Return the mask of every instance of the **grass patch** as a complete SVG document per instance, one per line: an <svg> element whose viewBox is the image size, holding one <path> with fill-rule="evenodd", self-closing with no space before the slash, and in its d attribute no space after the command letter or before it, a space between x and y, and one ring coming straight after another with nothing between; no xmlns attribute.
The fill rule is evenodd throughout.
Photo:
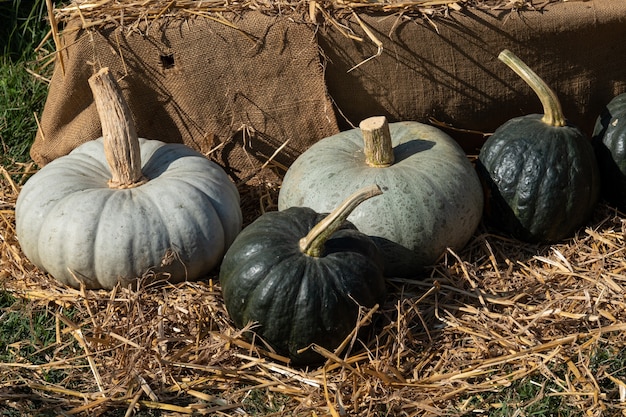
<svg viewBox="0 0 626 417"><path fill-rule="evenodd" d="M514 382L509 386L490 393L483 393L463 398L457 403L461 406L455 411L463 415L499 417L521 416L530 417L578 417L586 414L581 407L576 406L575 394L568 392L568 383L575 383L565 364L560 364L553 369L546 369L548 378L539 371ZM588 358L578 358L581 362L586 363L590 374L595 376L599 390L602 394L602 400L611 403L620 403L624 401L620 396L620 386L626 378L626 350L601 341L592 351Z"/></svg>
<svg viewBox="0 0 626 417"><path fill-rule="evenodd" d="M63 310L53 304L47 305L20 299L13 296L5 290L0 290L0 376L0 416L36 415L41 416L58 416L63 406L63 401L59 400L50 402L48 398L40 394L34 387L44 385L72 389L78 386L74 376L76 372L85 373L86 361L73 359L80 346L77 341L61 334L66 326L58 322L59 314L70 319L74 314L74 310Z"/></svg>
<svg viewBox="0 0 626 417"><path fill-rule="evenodd" d="M74 314L74 310L65 310L17 299L3 289L0 293L0 363L9 364L27 364L31 366L43 365L61 361L66 357L72 357L75 351L80 348L79 344L74 340L69 343L57 343L61 336L60 331L67 327L58 321L58 314L70 319ZM71 368L42 366L38 372L38 377L42 383L63 385L71 373Z"/></svg>
<svg viewBox="0 0 626 417"><path fill-rule="evenodd" d="M562 393L563 389L552 381L539 374L522 379L503 389L490 395L483 394L474 398L470 398L464 409L475 403L477 405L466 415L487 415L491 417L529 416L542 417L576 417L584 415L581 410L568 404L567 397L562 395L549 395L556 393Z"/></svg>
<svg viewBox="0 0 626 417"><path fill-rule="evenodd" d="M7 166L17 162L26 162L30 159L29 151L37 132L37 125L36 114L40 115L45 102L47 91L47 84L26 71L28 63L22 61L14 62L4 58L0 60L0 146L2 150L0 165Z"/></svg>
<svg viewBox="0 0 626 417"><path fill-rule="evenodd" d="M251 389L243 402L246 412L253 416L260 416L277 413L280 414L291 401L289 396L284 394L261 389Z"/></svg>
<svg viewBox="0 0 626 417"><path fill-rule="evenodd" d="M608 344L604 344L597 347L591 357L590 372L599 376L598 380L598 384L602 392L604 392L608 400L610 401L623 403L626 399L626 384L623 382L626 381L626 350L622 347L616 347Z"/></svg>
<svg viewBox="0 0 626 417"><path fill-rule="evenodd" d="M7 363L10 362L21 362L27 360L34 365L45 363L50 359L44 354L36 354L55 342L55 320L54 315L47 311L31 311L20 306L11 311L6 312L0 322L0 346L3 347L0 357L0 361Z"/></svg>
<svg viewBox="0 0 626 417"><path fill-rule="evenodd" d="M0 0L0 37L3 41L0 45L0 145L1 152L0 165L5 166L18 162L25 162L30 159L29 151L37 131L37 123L35 114L41 114L45 102L48 86L44 79L37 77L33 73L47 77L53 66L42 69L38 67L38 61L54 49L53 43L47 36L49 30L45 0Z"/></svg>
<svg viewBox="0 0 626 417"><path fill-rule="evenodd" d="M31 59L34 48L42 42L49 29L46 19L47 13L46 5L44 0L0 0L0 33L0 39L4 40L0 53L8 59L15 62L26 61Z"/></svg>
<svg viewBox="0 0 626 417"><path fill-rule="evenodd" d="M0 362L6 363L27 361L35 365L49 362L52 357L45 351L56 342L56 313L42 306L36 306L16 299L9 294L3 291L0 296L2 307L0 307Z"/></svg>

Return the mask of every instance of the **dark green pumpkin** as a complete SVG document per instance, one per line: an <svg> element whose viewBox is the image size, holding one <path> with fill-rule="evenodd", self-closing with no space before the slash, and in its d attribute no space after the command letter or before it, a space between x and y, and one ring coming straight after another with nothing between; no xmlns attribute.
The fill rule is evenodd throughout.
<svg viewBox="0 0 626 417"><path fill-rule="evenodd" d="M588 220L596 204L599 193L599 172L591 143L583 133L564 119L558 99L542 80L509 51L504 50L498 57L512 68L535 90L544 107L544 115L534 114L512 119L500 126L481 148L476 167L486 189L485 217L496 228L521 240L532 242L555 242L571 236Z"/></svg>
<svg viewBox="0 0 626 417"><path fill-rule="evenodd" d="M593 133L593 142L600 171L602 186L602 195L608 202L621 210L626 210L626 93L614 97L607 105L596 121Z"/></svg>
<svg viewBox="0 0 626 417"><path fill-rule="evenodd" d="M370 308L383 301L386 292L383 274L383 260L374 242L345 220L347 213L330 227L321 222L330 218L307 207L293 207L283 211L265 213L240 233L224 257L219 276L227 311L237 327L242 328L252 322L258 325L252 330L280 354L289 357L293 363L301 365L319 362L323 357L307 347L315 343L333 352L354 328L358 319L360 306ZM307 249L302 248L303 238L309 239L317 230L326 233Z"/></svg>

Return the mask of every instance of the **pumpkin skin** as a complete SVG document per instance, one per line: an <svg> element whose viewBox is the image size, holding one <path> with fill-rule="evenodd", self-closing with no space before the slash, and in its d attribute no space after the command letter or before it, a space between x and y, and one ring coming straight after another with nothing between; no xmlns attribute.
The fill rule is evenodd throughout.
<svg viewBox="0 0 626 417"><path fill-rule="evenodd" d="M328 211L350 193L368 183L376 183L385 191L381 197L363 203L347 218L362 232L371 236L383 252L386 276L415 276L425 268L435 263L448 247L458 250L465 246L481 221L483 206L483 193L481 184L472 165L459 145L449 136L435 127L420 123L407 121L389 124L395 162L387 167L375 167L367 164L364 148L364 140L360 129L352 129L324 139L313 145L295 160L286 173L279 193L278 209L283 210L293 206L307 206L319 212Z"/></svg>
<svg viewBox="0 0 626 417"><path fill-rule="evenodd" d="M302 252L298 242L326 216L306 207L293 207L283 211L265 213L242 231L227 252L221 265L219 278L227 311L237 327L242 328L252 321L259 324L253 330L279 353L288 357L298 366L319 363L324 358L310 349L298 352L314 343L332 351L340 345L353 329L359 316L359 305L370 308L384 300L386 291L382 260L377 247L369 237L359 232L351 223L344 221L325 243L322 256L311 256Z"/></svg>
<svg viewBox="0 0 626 417"><path fill-rule="evenodd" d="M101 138L81 145L68 154L49 163L29 179L21 190L16 203L16 232L23 252L32 263L68 286L111 289L119 282L124 284L138 278L149 269L171 275L169 281L174 282L197 279L217 266L226 250L241 229L242 221L238 191L222 169L199 153L181 144L168 144L158 141L140 139L142 170L148 181L134 188L112 189L107 186L111 173L104 155L103 142ZM179 259L168 264L166 257L168 250L174 251Z"/></svg>
<svg viewBox="0 0 626 417"><path fill-rule="evenodd" d="M504 49L498 58L509 66L535 91L544 108L544 114L532 114L512 119L500 126L481 148L477 163L477 170L485 185L487 200L485 216L489 222L501 231L527 242L548 243L556 242L571 236L589 219L595 207L599 194L599 171L591 143L583 133L564 118L559 101L554 92L529 68L510 51Z"/></svg>
<svg viewBox="0 0 626 417"><path fill-rule="evenodd" d="M592 147L586 136L577 128L570 125L558 127L550 126L541 121L543 115L535 114L512 119L500 126L481 148L477 164L477 169L486 186L488 198L485 213L486 218L497 228L523 241L548 243L556 242L573 235L576 230L588 220L598 199L599 175Z"/></svg>
<svg viewBox="0 0 626 417"><path fill-rule="evenodd" d="M602 195L608 202L622 211L626 210L626 94L620 94L611 100L597 119L594 128L592 138L600 172L602 188Z"/></svg>

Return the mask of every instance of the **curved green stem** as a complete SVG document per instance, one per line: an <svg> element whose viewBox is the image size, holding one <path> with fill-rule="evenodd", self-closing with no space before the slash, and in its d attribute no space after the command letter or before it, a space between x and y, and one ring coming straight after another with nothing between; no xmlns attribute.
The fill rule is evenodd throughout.
<svg viewBox="0 0 626 417"><path fill-rule="evenodd" d="M528 66L509 50L505 49L499 54L498 59L503 62L524 80L534 91L540 100L544 110L543 122L549 125L557 127L564 126L566 123L559 100L553 90L531 69Z"/></svg>
<svg viewBox="0 0 626 417"><path fill-rule="evenodd" d="M382 191L378 185L372 185L358 190L347 198L339 207L334 210L311 229L307 235L300 240L299 245L302 252L307 255L317 257L323 256L324 244L331 236L342 224L356 207L364 201L372 197L382 194Z"/></svg>

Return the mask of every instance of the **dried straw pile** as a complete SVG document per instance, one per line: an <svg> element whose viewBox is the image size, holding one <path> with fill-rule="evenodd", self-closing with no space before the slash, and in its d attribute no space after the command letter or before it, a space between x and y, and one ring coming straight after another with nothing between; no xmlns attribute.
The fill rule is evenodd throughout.
<svg viewBox="0 0 626 417"><path fill-rule="evenodd" d="M251 396L262 394L261 402L279 404L279 415L357 415L456 416L522 405L490 400L490 393L505 390L520 379L546 381L558 390L540 389L536 399L554 395L590 416L617 415L626 408L626 382L591 361L599 348L617 353L626 345L626 301L624 296L626 220L604 205L598 208L594 221L574 240L550 247L524 245L480 230L462 253L448 253L423 281L389 280L390 293L386 303L362 318L375 323L372 332L349 340L339 352L324 352L328 359L324 366L314 369L293 369L280 357L267 352L261 342L249 344L238 329L233 328L222 303L219 283L212 279L174 286L163 283L104 291L78 291L59 286L54 280L33 268L21 253L14 234L14 204L22 182L33 166L25 166L12 173L3 168L0 184L0 286L20 300L23 308L46 308L56 316L56 343L36 347L47 354L48 363L36 363L28 357L20 357L13 363L0 364L0 405L32 413L33 399L60 414L131 415L137 407L157 409L164 415L249 415ZM263 210L275 210L276 188L241 189L248 222ZM58 369L66 375L61 384L48 383L45 374Z"/></svg>
<svg viewBox="0 0 626 417"><path fill-rule="evenodd" d="M555 3L568 0L395 0L182 0L124 1L102 0L97 1L75 0L65 7L59 7L54 10L53 17L60 22L76 18L82 19L84 28L111 23L124 26L131 26L138 21L147 21L164 17L177 17L202 16L221 20L228 24L226 19L221 18L220 13L229 12L237 13L247 10L259 10L269 13L299 12L307 14L315 21L314 15L319 12L329 19L332 15L361 10L390 13L401 13L409 15L427 15L444 14L451 10L460 10L464 7L486 7L501 10L509 10L514 11L527 9L538 10L550 3Z"/></svg>
<svg viewBox="0 0 626 417"><path fill-rule="evenodd" d="M63 7L52 8L52 4L48 2L49 11L48 16L51 22L51 34L59 51L62 47L59 38L59 28L69 21L80 20L82 29L107 25L120 26L132 31L136 29L139 23L168 17L181 18L200 16L217 21L238 30L232 18L245 11L256 10L268 14L289 14L294 17L299 16L310 22L328 24L350 37L354 36L345 31L345 26L340 22L341 18L358 11L376 12L401 15L406 17L415 16L428 19L432 16L447 16L450 11L460 11L466 8L479 7L505 11L517 12L523 10L540 10L547 5L569 0L372 0L147 0L126 0L122 1L108 0L75 0ZM375 43L379 42L371 32L364 29Z"/></svg>

